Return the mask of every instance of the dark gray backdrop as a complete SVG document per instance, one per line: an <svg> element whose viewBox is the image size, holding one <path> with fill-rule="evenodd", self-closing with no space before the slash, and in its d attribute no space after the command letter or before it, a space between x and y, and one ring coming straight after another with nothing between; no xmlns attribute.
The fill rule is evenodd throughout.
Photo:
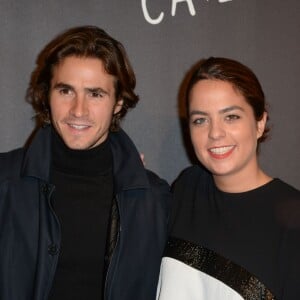
<svg viewBox="0 0 300 300"><path fill-rule="evenodd" d="M270 106L270 113L272 129L270 140L262 146L261 161L264 168L270 175L281 178L300 189L299 163L300 131L299 123L300 105L299 93L300 81L299 77L300 61L299 53L300 19L300 0L130 0L30 0L26 1L12 0L0 0L0 64L0 125L0 152L23 145L34 126L31 107L25 102L25 93L36 56L45 44L58 33L69 27L91 24L101 27L124 44L137 75L137 91L141 99L137 107L127 115L123 126L133 139L141 152L145 153L147 167L155 171L171 183L180 171L190 164L182 140L177 108L179 87L188 69L201 58L211 56L224 56L239 60L252 68L260 79Z"/></svg>

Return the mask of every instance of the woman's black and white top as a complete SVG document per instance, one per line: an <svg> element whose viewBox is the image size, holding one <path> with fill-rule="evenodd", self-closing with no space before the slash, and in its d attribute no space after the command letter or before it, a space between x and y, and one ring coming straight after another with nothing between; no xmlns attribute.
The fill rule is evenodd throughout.
<svg viewBox="0 0 300 300"><path fill-rule="evenodd" d="M226 193L221 191L215 186L212 176L199 166L193 166L182 173L174 185L174 200L170 223L170 235L162 262L157 294L157 300L234 300L247 299L252 300L267 299L293 300L300 299L300 192L279 179L274 179L270 182L256 189L242 193Z"/></svg>

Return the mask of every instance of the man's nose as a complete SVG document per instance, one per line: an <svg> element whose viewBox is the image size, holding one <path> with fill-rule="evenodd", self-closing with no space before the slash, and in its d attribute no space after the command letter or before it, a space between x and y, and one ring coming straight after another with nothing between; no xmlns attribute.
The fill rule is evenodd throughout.
<svg viewBox="0 0 300 300"><path fill-rule="evenodd" d="M71 114L78 118L82 117L88 114L88 106L85 97L82 95L77 95L73 100L73 101L71 109Z"/></svg>

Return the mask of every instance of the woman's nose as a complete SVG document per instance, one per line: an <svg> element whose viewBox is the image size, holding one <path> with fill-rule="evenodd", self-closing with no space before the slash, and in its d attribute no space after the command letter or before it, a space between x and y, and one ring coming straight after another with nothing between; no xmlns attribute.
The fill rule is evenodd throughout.
<svg viewBox="0 0 300 300"><path fill-rule="evenodd" d="M224 137L226 134L225 129L221 123L220 121L211 121L209 131L209 137L212 139L216 139L214 140Z"/></svg>

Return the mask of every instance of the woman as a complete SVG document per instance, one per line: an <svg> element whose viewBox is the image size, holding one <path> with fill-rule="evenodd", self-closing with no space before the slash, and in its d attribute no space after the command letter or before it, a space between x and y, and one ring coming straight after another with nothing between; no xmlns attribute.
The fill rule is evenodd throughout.
<svg viewBox="0 0 300 300"><path fill-rule="evenodd" d="M174 203L170 223L170 236L162 263L157 298L161 300L194 300L280 299L300 299L300 192L277 178L272 178L261 169L258 162L258 145L266 138L268 130L266 124L268 119L263 91L256 77L250 69L238 62L223 58L210 58L200 62L193 71L187 86L186 98L190 135L196 156L205 169L200 166L193 166L184 171L174 184Z"/></svg>

